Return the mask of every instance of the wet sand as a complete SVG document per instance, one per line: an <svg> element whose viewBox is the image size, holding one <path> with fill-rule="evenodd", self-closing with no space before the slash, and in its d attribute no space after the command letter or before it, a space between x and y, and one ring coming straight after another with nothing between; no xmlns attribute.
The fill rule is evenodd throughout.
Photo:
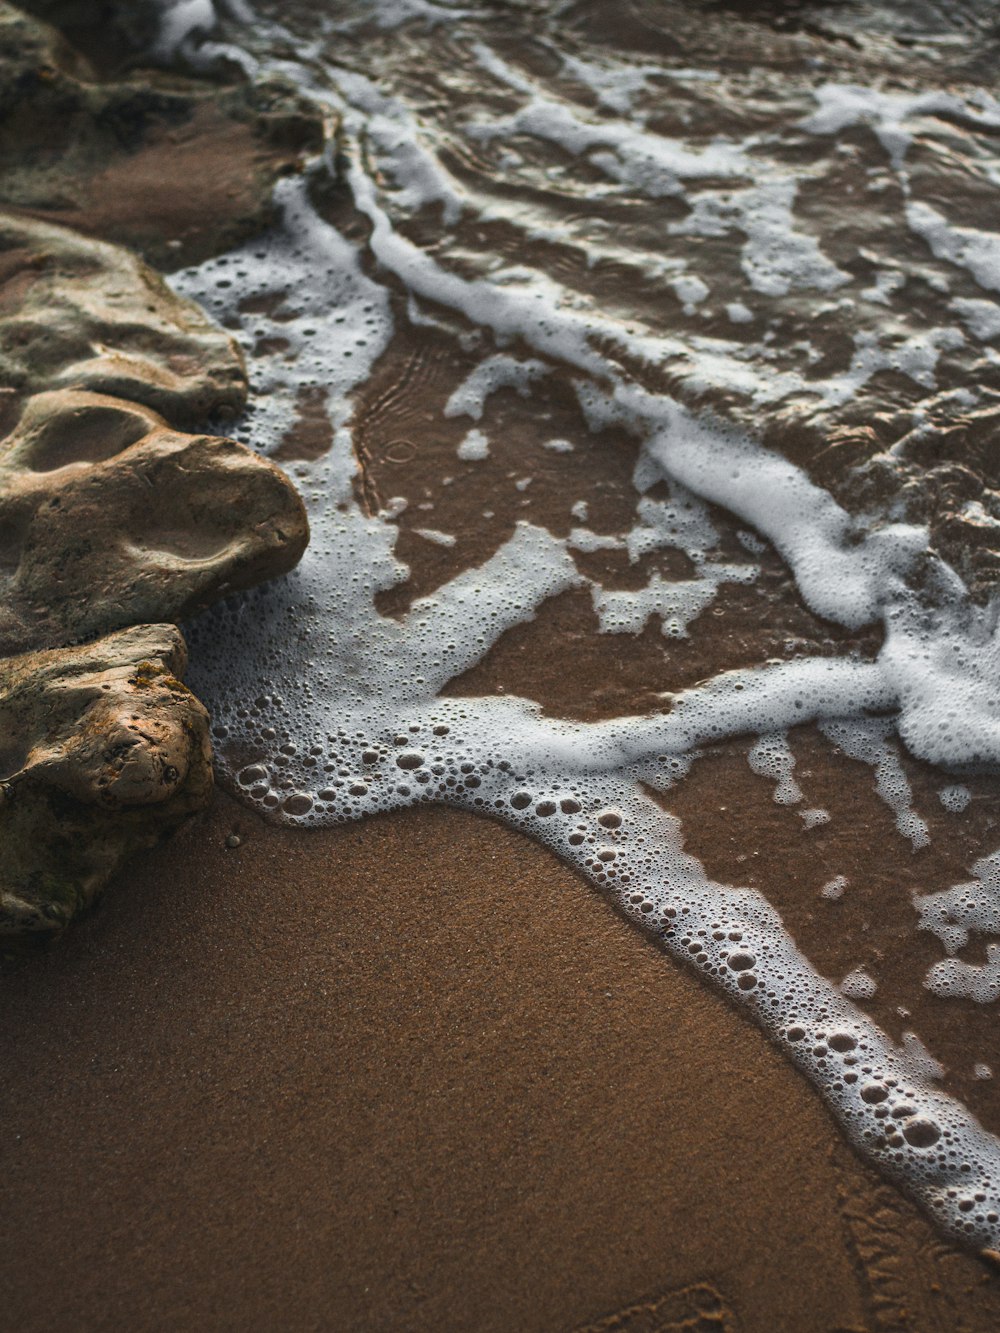
<svg viewBox="0 0 1000 1333"><path fill-rule="evenodd" d="M123 872L101 908L55 950L2 978L4 1169L0 1327L13 1330L377 1329L478 1330L856 1329L990 1329L1000 1321L1000 1283L982 1263L943 1244L911 1205L856 1162L814 1094L748 1022L639 935L581 880L535 844L491 822L433 808L312 834L266 826L221 795L209 813Z"/></svg>

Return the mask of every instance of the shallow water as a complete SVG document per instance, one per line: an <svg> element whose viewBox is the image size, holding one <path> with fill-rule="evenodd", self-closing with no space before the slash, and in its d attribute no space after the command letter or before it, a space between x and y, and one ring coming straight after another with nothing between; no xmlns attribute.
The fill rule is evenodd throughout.
<svg viewBox="0 0 1000 1333"><path fill-rule="evenodd" d="M990 1014L1000 980L1000 872L993 861L1000 738L994 599L1000 511L990 447L1000 385L1000 237L988 228L1000 174L1000 105L988 89L989 10L783 6L749 23L731 6L662 3L466 6L387 0L379 4L236 7L207 35L206 6L175 6L162 45L197 63L235 59L255 73L284 75L331 108L331 142L306 179L280 185L276 232L173 280L238 334L248 352L254 392L242 436L290 470L309 504L314 541L294 576L210 614L192 628L192 683L212 709L222 775L243 798L288 823L327 824L417 802L442 801L501 819L542 841L615 898L623 911L747 1010L812 1080L858 1149L912 1191L956 1239L1000 1247L1000 1170Z"/></svg>

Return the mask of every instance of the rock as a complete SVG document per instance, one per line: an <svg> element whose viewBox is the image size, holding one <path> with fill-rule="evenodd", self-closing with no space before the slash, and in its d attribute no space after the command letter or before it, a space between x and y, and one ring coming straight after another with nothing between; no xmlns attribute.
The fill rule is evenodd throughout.
<svg viewBox="0 0 1000 1333"><path fill-rule="evenodd" d="M18 8L59 29L73 45L85 53L90 63L104 71L112 71L134 60L137 53L151 49L156 42L161 28L165 7L156 0L21 0Z"/></svg>
<svg viewBox="0 0 1000 1333"><path fill-rule="evenodd" d="M0 654L58 645L137 623L184 619L219 597L289 571L299 560L309 537L303 502L279 468L232 440L175 432L150 408L79 390L61 390L32 396L16 429L0 444Z"/></svg>
<svg viewBox="0 0 1000 1333"><path fill-rule="evenodd" d="M176 296L140 257L81 231L132 245L166 268L228 249L269 223L273 182L322 145L327 128L322 115L279 79L249 82L238 68L216 70L214 83L151 70L100 81L149 41L158 21L156 4L38 0L35 6L88 42L84 56L54 30L0 1L0 236L0 654L21 654L0 660L0 937L53 934L93 900L121 860L206 804L213 780L205 710L177 678L187 657L179 630L160 622L185 618L220 596L286 572L298 561L309 537L305 509L280 469L233 440L181 433L211 418L234 417L245 404L248 383L236 343L192 303ZM61 646L118 631L83 646Z"/></svg>
<svg viewBox="0 0 1000 1333"><path fill-rule="evenodd" d="M245 403L247 388L243 360L233 340L192 303L175 295L147 265L124 249L80 236L67 229L0 212L0 381L10 390L26 395L66 386L115 395L155 409L176 425L199 422L212 413L234 415Z"/></svg>
<svg viewBox="0 0 1000 1333"><path fill-rule="evenodd" d="M275 180L300 166L304 156L320 151L329 130L328 118L280 77L249 80L237 66L229 70L229 84L148 68L103 80L136 47L146 46L155 30L154 4L40 3L32 7L66 25L66 31L88 49L85 57L47 24L0 1L0 202L21 212L131 246L162 268L177 268L228 249L264 229L273 218L271 196Z"/></svg>
<svg viewBox="0 0 1000 1333"><path fill-rule="evenodd" d="M95 899L117 865L129 852L152 845L163 833L206 804L213 786L207 712L178 678L187 660L182 636L173 625L136 626L84 646L0 659L0 936L56 933Z"/></svg>

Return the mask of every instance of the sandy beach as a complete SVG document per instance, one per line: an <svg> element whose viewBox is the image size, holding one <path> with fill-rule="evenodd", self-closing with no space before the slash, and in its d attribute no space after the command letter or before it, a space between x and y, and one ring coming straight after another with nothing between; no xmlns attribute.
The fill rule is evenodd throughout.
<svg viewBox="0 0 1000 1333"><path fill-rule="evenodd" d="M1000 1290L986 1265L943 1244L911 1205L853 1158L815 1095L748 1022L634 931L588 885L531 842L493 823L438 809L411 812L314 835L268 827L221 795L210 812L121 874L102 907L54 951L2 979L4 1172L0 1325L11 1330L498 1330L772 1330L993 1329L1000 1318ZM538 928L556 913L559 932Z"/></svg>
<svg viewBox="0 0 1000 1333"><path fill-rule="evenodd" d="M1000 107L990 90L1000 35L987 6L640 1L557 5L383 0L238 4L107 6L107 43L82 5L30 0L28 14L0 2L0 89L8 107L0 289L0 1180L0 1333L993 1333L1000 1320L1000 1095L994 1018L1000 983L998 606L1000 365L1000 240L993 231Z"/></svg>

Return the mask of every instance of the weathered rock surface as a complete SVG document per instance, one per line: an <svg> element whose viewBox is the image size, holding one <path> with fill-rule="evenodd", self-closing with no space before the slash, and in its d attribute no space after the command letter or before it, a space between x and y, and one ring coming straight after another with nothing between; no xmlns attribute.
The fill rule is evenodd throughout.
<svg viewBox="0 0 1000 1333"><path fill-rule="evenodd" d="M0 936L55 933L95 899L116 865L130 852L153 843L166 831L206 804L213 783L206 710L178 679L187 659L181 635L172 625L137 626L84 646L0 659Z"/></svg>
<svg viewBox="0 0 1000 1333"><path fill-rule="evenodd" d="M322 141L321 119L280 83L213 85L156 73L101 85L94 67L45 25L0 4L0 202L0 312L0 654L29 654L0 660L0 936L55 933L92 900L119 862L206 803L212 783L206 712L176 678L186 657L180 631L158 622L187 618L215 598L285 572L298 561L309 537L304 507L290 482L275 466L233 440L181 433L209 419L236 416L246 401L246 374L236 343L191 303L176 296L139 256L54 221L136 246L163 265L188 262L230 245L268 222L272 181ZM84 647L62 645L121 630Z"/></svg>
<svg viewBox="0 0 1000 1333"><path fill-rule="evenodd" d="M178 426L203 420L210 414L235 414L245 403L247 388L242 358L234 342L193 304L175 295L152 269L127 250L81 236L65 228L0 212L0 381L9 393L32 394L65 386L111 394L153 408Z"/></svg>
<svg viewBox="0 0 1000 1333"><path fill-rule="evenodd" d="M291 484L277 468L234 441L182 434L168 427L239 410L246 398L246 377L235 342L191 303L176 296L137 256L36 220L0 215L0 377L7 385L11 417L21 407L21 418L0 445L0 652L13 653L75 641L130 624L185 618L220 595L281 574L298 562L309 535L304 509Z"/></svg>
<svg viewBox="0 0 1000 1333"><path fill-rule="evenodd" d="M150 49L156 41L163 19L164 7L153 0L21 0L18 8L58 28L77 49L84 53L92 64L107 72L134 61L136 53Z"/></svg>
<svg viewBox="0 0 1000 1333"><path fill-rule="evenodd" d="M14 652L66 643L134 623L185 619L216 598L288 571L298 562L308 540L308 525L302 502L280 469L231 440L175 432L150 409L87 392L64 390L32 397L17 428L0 445L0 652Z"/></svg>
<svg viewBox="0 0 1000 1333"><path fill-rule="evenodd" d="M151 69L116 76L113 71L155 36L155 5L40 3L29 7L59 23L88 50L85 56L46 23L0 2L0 202L33 215L131 246L162 268L179 267L229 248L266 227L271 218L273 183L321 148L326 130L323 114L280 77L249 81L237 67L227 71L234 81L224 84Z"/></svg>

